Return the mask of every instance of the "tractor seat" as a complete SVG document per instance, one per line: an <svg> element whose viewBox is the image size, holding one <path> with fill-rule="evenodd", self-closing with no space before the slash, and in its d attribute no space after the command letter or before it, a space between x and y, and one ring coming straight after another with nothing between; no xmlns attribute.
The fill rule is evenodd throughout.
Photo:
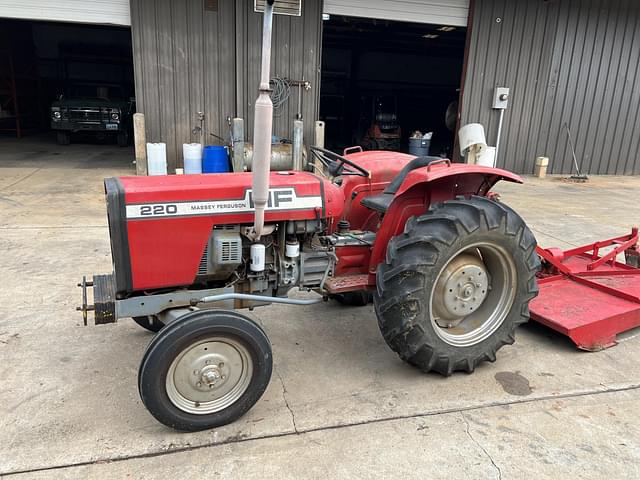
<svg viewBox="0 0 640 480"><path fill-rule="evenodd" d="M435 161L442 160L440 157L425 156L415 158L408 163L403 168L389 184L381 194L369 196L362 199L360 203L365 207L381 213L386 213L394 198L396 193L404 181L410 171L426 166Z"/></svg>

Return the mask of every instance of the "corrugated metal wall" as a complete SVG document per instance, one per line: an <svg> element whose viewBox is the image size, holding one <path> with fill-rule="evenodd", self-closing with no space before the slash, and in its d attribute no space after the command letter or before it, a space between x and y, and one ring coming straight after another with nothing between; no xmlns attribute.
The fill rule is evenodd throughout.
<svg viewBox="0 0 640 480"><path fill-rule="evenodd" d="M571 154L563 124L569 124L576 147L576 154L585 172L597 174L640 174L640 119L640 3L635 0L475 0L472 12L472 35L466 74L461 112L462 123L479 122L486 126L488 143L495 144L499 111L491 109L494 86L507 86L511 88L510 104L505 114L498 166L524 173L532 173L536 156L549 156L551 173L570 173L572 169Z"/></svg>
<svg viewBox="0 0 640 480"><path fill-rule="evenodd" d="M204 137L207 144L217 143L208 133L228 137L227 117L242 116L246 120L247 140L251 138L253 126L253 102L257 96L261 35L261 15L253 12L253 2L226 0L131 0L131 10L137 109L145 114L147 141L167 143L167 153L170 170L182 164L182 143L201 140L191 130L198 125L197 112L205 112ZM310 80L312 89L303 94L303 113L306 123L305 138L311 138L318 100L321 33L321 2L303 2L302 18L277 16L274 20L272 76ZM293 118L297 109L297 88L274 122L274 134L290 138Z"/></svg>
<svg viewBox="0 0 640 480"><path fill-rule="evenodd" d="M320 1L302 1L302 17L279 15L274 16L271 63L271 77L277 77L309 81L312 87L308 90L302 89L302 112L305 123L305 143L310 144L314 130L314 123L317 118L319 97L322 31L322 10ZM238 39L242 39L242 43L236 53L236 75L237 83L236 110L239 116L244 117L247 138L252 139L254 103L257 97L260 74L261 43L262 35L262 15L253 12L253 1L238 1L236 5L236 30ZM287 138L292 138L293 121L298 109L299 88L291 87L289 100L279 109L274 112L274 134Z"/></svg>

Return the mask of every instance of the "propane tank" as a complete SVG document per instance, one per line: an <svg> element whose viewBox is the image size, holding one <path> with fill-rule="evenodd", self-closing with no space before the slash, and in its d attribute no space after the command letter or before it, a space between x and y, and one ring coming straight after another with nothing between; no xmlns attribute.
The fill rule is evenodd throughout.
<svg viewBox="0 0 640 480"><path fill-rule="evenodd" d="M250 246L250 270L254 272L260 272L264 271L265 267L265 261L266 249L265 244L255 243Z"/></svg>

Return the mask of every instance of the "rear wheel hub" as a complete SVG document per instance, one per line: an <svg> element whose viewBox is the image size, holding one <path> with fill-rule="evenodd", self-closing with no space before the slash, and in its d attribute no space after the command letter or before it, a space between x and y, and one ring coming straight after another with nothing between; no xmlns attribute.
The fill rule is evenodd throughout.
<svg viewBox="0 0 640 480"><path fill-rule="evenodd" d="M445 269L440 276L436 285L436 300L440 297L441 301L436 301L434 307L436 316L444 326L448 326L446 320L458 320L478 309L486 297L488 290L488 277L485 266L479 257L469 254L462 254L455 258Z"/></svg>

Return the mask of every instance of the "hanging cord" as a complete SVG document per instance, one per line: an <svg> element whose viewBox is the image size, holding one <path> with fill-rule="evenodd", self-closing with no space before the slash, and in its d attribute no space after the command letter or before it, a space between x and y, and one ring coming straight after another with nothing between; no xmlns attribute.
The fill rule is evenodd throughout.
<svg viewBox="0 0 640 480"><path fill-rule="evenodd" d="M290 96L291 92L291 83L289 79L279 77L275 77L270 80L271 94L271 99L273 104L274 110L280 110L284 104ZM276 115L278 116L281 112Z"/></svg>

